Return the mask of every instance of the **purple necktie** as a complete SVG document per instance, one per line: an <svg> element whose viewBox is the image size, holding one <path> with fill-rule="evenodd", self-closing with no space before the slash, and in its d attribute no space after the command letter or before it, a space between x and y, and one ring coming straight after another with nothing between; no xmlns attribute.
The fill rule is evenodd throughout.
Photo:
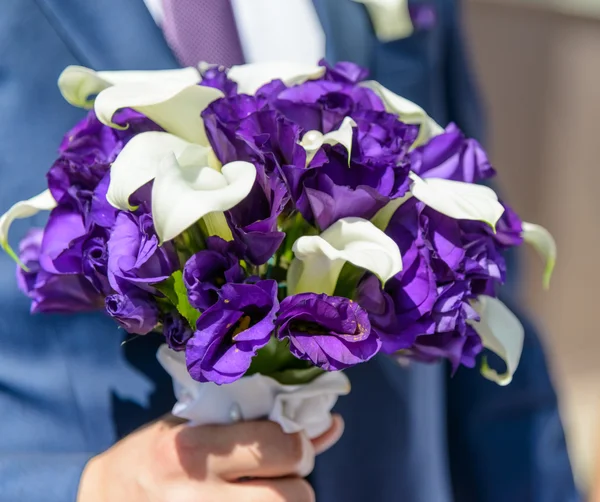
<svg viewBox="0 0 600 502"><path fill-rule="evenodd" d="M194 66L203 61L229 67L236 64L243 64L244 58L230 0L162 0L164 12L162 28L167 42L182 66Z"/></svg>

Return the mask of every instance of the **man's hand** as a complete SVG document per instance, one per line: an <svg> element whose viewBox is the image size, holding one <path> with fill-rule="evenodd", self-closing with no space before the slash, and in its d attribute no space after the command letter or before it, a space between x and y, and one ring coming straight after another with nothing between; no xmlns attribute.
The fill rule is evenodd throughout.
<svg viewBox="0 0 600 502"><path fill-rule="evenodd" d="M233 425L188 427L180 420L170 417L151 423L122 440L102 454L92 459L85 468L80 484L78 502L231 502L314 502L314 492L308 483L302 478L311 472L314 466L314 457L336 443L343 431L343 420L335 415L333 425L324 435L311 442L304 434L285 434L278 424L267 421L242 422Z"/></svg>

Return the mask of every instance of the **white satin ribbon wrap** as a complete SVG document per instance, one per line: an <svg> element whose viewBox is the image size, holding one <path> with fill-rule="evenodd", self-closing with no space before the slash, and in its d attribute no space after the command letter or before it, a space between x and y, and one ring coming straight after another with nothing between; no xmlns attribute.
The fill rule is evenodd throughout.
<svg viewBox="0 0 600 502"><path fill-rule="evenodd" d="M286 433L305 431L309 438L316 438L328 430L332 423L331 411L339 396L348 394L350 390L350 382L342 372L331 372L323 374L308 384L296 385L283 385L269 377L258 374L242 378L234 383L220 386L213 383L201 383L192 379L187 370L184 353L171 350L167 345L163 345L158 349L157 357L160 363L173 379L175 393L177 401L171 413L177 416L191 421L194 425L225 424L243 420L252 420L266 418L279 424Z"/></svg>

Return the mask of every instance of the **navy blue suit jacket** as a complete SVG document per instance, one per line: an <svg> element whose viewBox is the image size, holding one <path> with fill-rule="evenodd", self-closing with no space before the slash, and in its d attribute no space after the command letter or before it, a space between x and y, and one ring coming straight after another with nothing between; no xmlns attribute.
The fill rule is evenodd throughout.
<svg viewBox="0 0 600 502"><path fill-rule="evenodd" d="M511 387L501 388L482 379L476 371L461 370L451 379L443 365L402 367L383 357L349 371L353 392L338 405L348 427L340 444L319 458L312 479L320 502L398 501L403 502L569 502L577 500L554 392L535 331L528 322L522 364ZM173 402L169 379L154 360L158 339L150 336L121 347L123 335L104 315L30 316L28 301L17 291L13 263L3 253L0 257L0 499L4 502L74 502L79 478L86 461L135 428L169 410ZM141 0L1 0L0 5L0 204L2 208L41 191L61 137L83 114L63 101L54 84L61 70L71 63L100 69L155 69L176 67L177 63ZM374 79L424 106L442 124L454 119L467 133L478 136L481 125L475 93L464 56L454 1L436 0L439 22L434 29L385 45L377 42L364 7L349 0L314 0L327 35L329 60L353 60L370 68ZM42 217L16 225L11 237L16 242L31 225L44 224Z"/></svg>

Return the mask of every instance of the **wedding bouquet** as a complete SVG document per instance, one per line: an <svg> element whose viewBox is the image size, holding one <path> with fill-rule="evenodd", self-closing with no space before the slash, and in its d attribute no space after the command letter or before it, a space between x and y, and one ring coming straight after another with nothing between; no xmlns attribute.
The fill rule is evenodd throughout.
<svg viewBox="0 0 600 502"><path fill-rule="evenodd" d="M312 438L329 428L329 412L338 397L350 390L342 371L384 352L426 362L447 358L453 369L476 366L476 357L485 347L504 359L506 371L500 375L482 360L482 375L503 385L509 383L518 364L524 332L515 316L495 297L507 273L503 251L529 240L546 258L546 285L557 255L552 237L541 226L525 223L482 182L495 175L482 147L452 124L443 129L417 105L366 79L367 72L354 64L259 64L222 68L214 66L155 72L97 72L83 67L67 67L58 85L68 103L91 110L63 139L58 159L47 172L48 190L14 205L0 220L0 243L17 262L18 285L32 300L32 313L104 310L130 334L144 335L157 330L165 336L158 358L173 377L178 401L174 413L200 423L269 417L289 432L305 429ZM8 230L13 220L31 216L41 210L51 210L46 228L30 230L15 253L8 243Z"/></svg>

